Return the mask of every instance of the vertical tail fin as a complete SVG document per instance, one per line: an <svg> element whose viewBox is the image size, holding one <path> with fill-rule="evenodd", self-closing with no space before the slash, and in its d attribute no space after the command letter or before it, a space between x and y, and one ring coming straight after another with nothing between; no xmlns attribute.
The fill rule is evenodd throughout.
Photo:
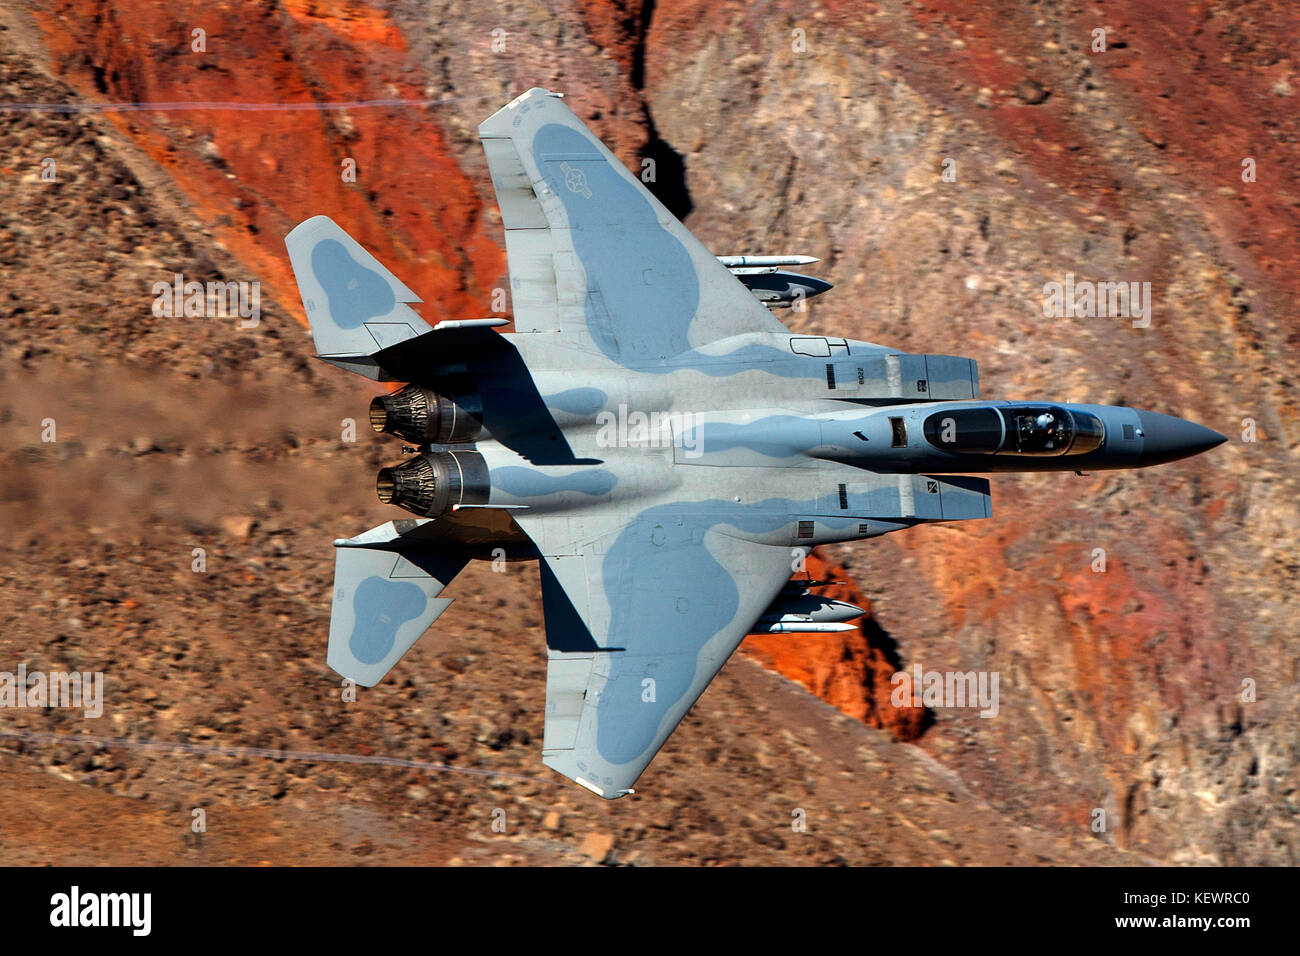
<svg viewBox="0 0 1300 956"><path fill-rule="evenodd" d="M286 237L285 242L319 357L367 376L365 359L378 351L430 331L431 327L406 304L422 301L337 224L326 216L316 216L298 225Z"/></svg>

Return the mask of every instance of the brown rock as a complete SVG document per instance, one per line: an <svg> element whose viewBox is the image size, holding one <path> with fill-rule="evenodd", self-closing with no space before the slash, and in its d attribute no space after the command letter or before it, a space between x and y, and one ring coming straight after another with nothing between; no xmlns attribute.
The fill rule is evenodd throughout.
<svg viewBox="0 0 1300 956"><path fill-rule="evenodd" d="M584 837L579 847L581 853L598 863L602 863L606 861L615 846L615 838L613 834L606 832L591 832Z"/></svg>
<svg viewBox="0 0 1300 956"><path fill-rule="evenodd" d="M1016 85L1013 92L1017 99L1029 105L1037 105L1046 101L1051 94L1045 86L1036 80L1026 78Z"/></svg>
<svg viewBox="0 0 1300 956"><path fill-rule="evenodd" d="M247 515L228 515L221 518L218 523L221 530L224 534L243 542L248 539L257 521L252 517Z"/></svg>

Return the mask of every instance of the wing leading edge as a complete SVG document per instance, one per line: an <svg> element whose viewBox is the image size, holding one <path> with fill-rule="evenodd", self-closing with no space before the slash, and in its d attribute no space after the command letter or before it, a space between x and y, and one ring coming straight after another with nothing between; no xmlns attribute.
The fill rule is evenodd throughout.
<svg viewBox="0 0 1300 956"><path fill-rule="evenodd" d="M791 551L731 536L726 514L645 513L631 520L610 516L602 533L580 541L566 537L564 519L516 516L542 552L542 581L548 645L548 673L543 760L548 766L601 796L612 799L627 792L791 575Z"/></svg>

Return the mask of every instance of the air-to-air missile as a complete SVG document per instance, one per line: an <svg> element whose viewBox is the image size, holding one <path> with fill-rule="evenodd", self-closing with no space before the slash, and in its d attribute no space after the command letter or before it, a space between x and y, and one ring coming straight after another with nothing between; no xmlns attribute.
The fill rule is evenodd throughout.
<svg viewBox="0 0 1300 956"><path fill-rule="evenodd" d="M848 622L864 615L866 610L848 602L831 599L805 592L801 594L782 594L760 617L752 633L808 633L846 631L855 629Z"/></svg>
<svg viewBox="0 0 1300 956"><path fill-rule="evenodd" d="M747 269L775 269L782 266L795 265L807 265L820 261L818 257L802 255L792 256L717 256L718 261L735 274Z"/></svg>
<svg viewBox="0 0 1300 956"><path fill-rule="evenodd" d="M815 589L836 583L830 580L816 580L809 578L795 578L787 582L780 593L759 619L751 632L758 634L785 633L826 633L855 630L854 626L847 623L867 613L864 609L848 602L827 598L811 592Z"/></svg>

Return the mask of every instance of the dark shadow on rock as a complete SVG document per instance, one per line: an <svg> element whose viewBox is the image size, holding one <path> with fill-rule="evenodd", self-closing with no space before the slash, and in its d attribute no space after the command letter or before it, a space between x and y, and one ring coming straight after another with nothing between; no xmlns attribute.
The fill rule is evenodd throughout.
<svg viewBox="0 0 1300 956"><path fill-rule="evenodd" d="M879 650L894 673L904 670L904 664L899 654L897 641L881 626L874 616L869 616L860 625L861 631L872 648ZM927 730L936 723L935 713L929 707L923 707L921 721L913 742L925 734Z"/></svg>
<svg viewBox="0 0 1300 956"><path fill-rule="evenodd" d="M644 156L652 161L655 179L645 184L656 197L677 219L682 220L692 211L693 205L686 182L685 164L680 154L658 135L650 119L651 138L644 150Z"/></svg>

